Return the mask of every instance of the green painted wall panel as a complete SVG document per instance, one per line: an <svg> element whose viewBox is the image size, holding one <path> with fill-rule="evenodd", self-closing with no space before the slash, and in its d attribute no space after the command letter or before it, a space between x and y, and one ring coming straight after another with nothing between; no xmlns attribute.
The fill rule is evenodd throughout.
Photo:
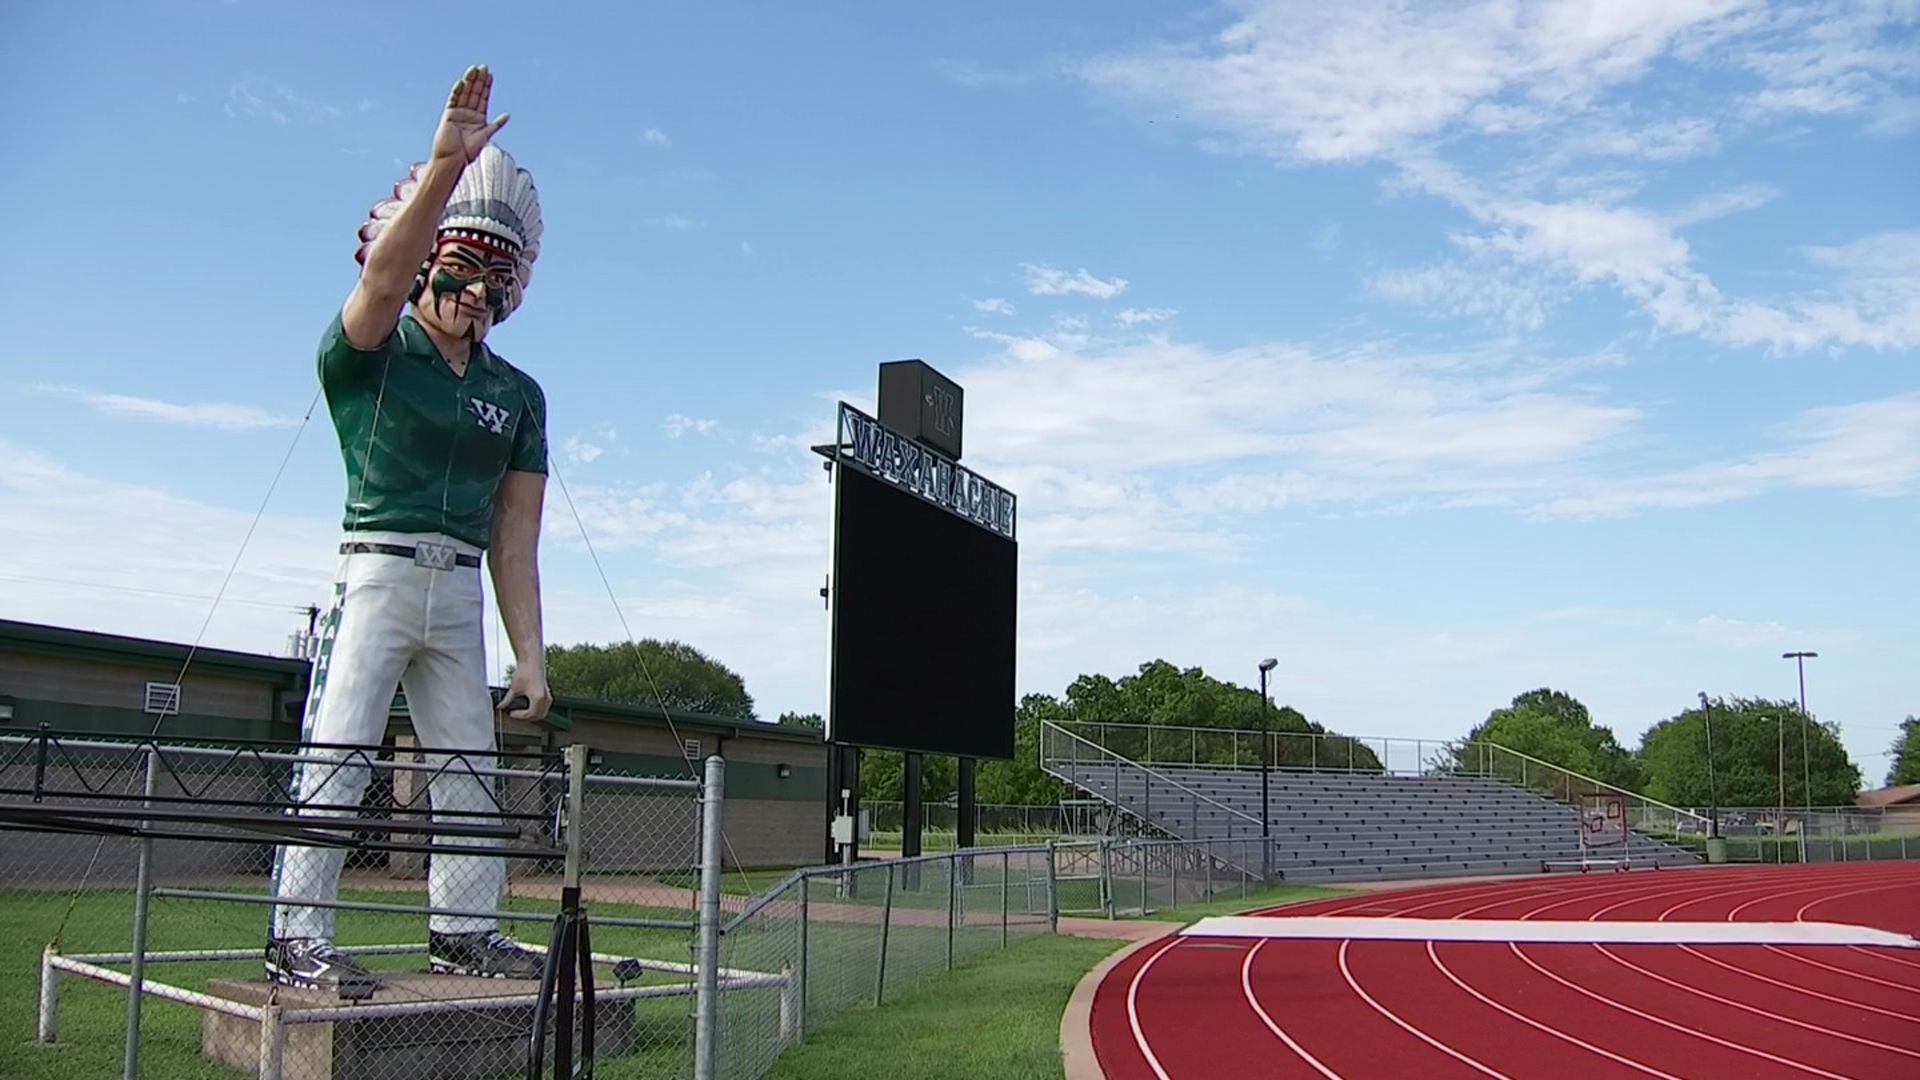
<svg viewBox="0 0 1920 1080"><path fill-rule="evenodd" d="M144 737L152 733L158 720L161 736L213 739L298 739L298 727L285 721L253 720L184 713L163 718L131 708L89 705L18 698L13 723L0 725L0 733L19 735L31 734L43 723L55 730L84 732L105 735Z"/></svg>

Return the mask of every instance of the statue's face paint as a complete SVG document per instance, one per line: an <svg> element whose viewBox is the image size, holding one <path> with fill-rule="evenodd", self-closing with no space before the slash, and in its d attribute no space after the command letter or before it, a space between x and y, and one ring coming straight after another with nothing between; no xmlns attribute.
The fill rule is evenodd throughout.
<svg viewBox="0 0 1920 1080"><path fill-rule="evenodd" d="M427 287L420 306L422 316L432 321L442 331L477 342L504 313L508 292L514 282L515 264L510 257L477 244L451 239L443 241L429 265Z"/></svg>

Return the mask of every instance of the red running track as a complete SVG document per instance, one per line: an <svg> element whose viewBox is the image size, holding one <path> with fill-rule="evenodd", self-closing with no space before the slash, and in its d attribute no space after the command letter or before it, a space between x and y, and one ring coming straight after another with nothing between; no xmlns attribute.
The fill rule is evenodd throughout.
<svg viewBox="0 0 1920 1080"><path fill-rule="evenodd" d="M1175 937L1137 951L1103 977L1091 1007L1092 1042L1107 1080L1448 1080L1462 1078L1582 1080L1821 1077L1843 1080L1920 1079L1920 950L1853 946L1740 946L1539 944ZM1571 875L1351 895L1269 909L1258 914L1562 920L1821 921L1863 925L1920 936L1920 861Z"/></svg>

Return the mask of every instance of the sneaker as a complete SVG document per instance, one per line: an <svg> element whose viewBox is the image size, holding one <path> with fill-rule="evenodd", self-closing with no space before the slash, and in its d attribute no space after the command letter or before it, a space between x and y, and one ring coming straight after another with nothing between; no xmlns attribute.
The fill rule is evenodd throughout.
<svg viewBox="0 0 1920 1080"><path fill-rule="evenodd" d="M536 980L541 977L546 959L545 953L531 950L494 929L467 933L429 932L430 967L435 973Z"/></svg>
<svg viewBox="0 0 1920 1080"><path fill-rule="evenodd" d="M282 984L337 992L341 998L363 998L371 996L379 985L379 980L360 963L325 939L272 939L266 949L265 969L269 979Z"/></svg>

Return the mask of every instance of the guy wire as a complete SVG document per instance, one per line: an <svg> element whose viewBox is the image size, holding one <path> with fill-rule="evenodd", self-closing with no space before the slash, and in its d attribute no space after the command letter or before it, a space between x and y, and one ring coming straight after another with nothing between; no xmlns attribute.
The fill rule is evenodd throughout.
<svg viewBox="0 0 1920 1080"><path fill-rule="evenodd" d="M194 659L227 588L263 516L320 398L322 391L317 389L299 424L213 599L174 681L175 692L174 707L178 710L185 675ZM107 836L103 834L97 839L95 849L53 935L54 944L58 944L96 865ZM150 741L156 738L169 713L163 707L147 737ZM127 787L130 793L136 777L130 775Z"/></svg>
<svg viewBox="0 0 1920 1080"><path fill-rule="evenodd" d="M681 748L681 755L692 775L697 778L702 774L685 751L685 743L667 705L665 696L639 648L600 560L559 468L556 457L549 452L549 466L579 530L592 562L621 624L627 644L654 694L657 705L668 725L671 737ZM741 877L751 889L751 880L747 875L723 827L721 840ZM534 415L523 389L522 400L529 417ZM550 446L543 424L540 431L541 440Z"/></svg>

